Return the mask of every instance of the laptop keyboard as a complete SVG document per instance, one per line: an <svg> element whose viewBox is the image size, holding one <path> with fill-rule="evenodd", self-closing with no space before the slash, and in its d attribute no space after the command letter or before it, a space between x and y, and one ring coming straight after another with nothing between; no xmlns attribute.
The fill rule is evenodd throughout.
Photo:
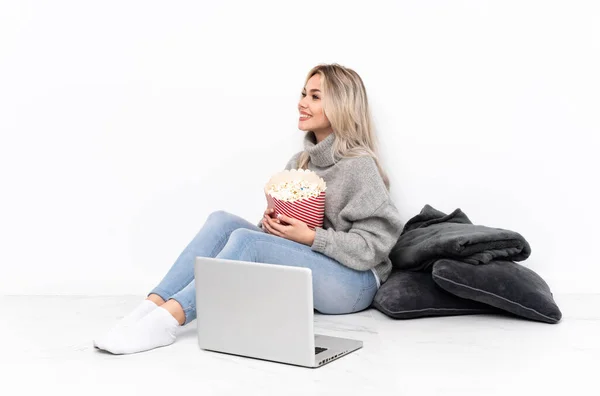
<svg viewBox="0 0 600 396"><path fill-rule="evenodd" d="M327 350L327 348L317 347L315 347L315 355L320 353L326 350Z"/></svg>

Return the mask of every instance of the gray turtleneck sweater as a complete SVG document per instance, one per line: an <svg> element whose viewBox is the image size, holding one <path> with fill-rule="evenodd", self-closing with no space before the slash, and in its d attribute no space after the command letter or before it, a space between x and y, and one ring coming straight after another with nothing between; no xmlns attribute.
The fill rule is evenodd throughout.
<svg viewBox="0 0 600 396"><path fill-rule="evenodd" d="M310 131L304 136L304 148L311 157L307 167L325 180L327 186L323 227L315 227L316 234L311 249L326 255L350 268L361 271L372 270L376 277L379 285L387 280L392 268L392 263L388 256L400 236L402 229L400 215L390 197L373 158L369 157L334 159L332 148L335 137L333 132L317 144L314 133ZM297 169L297 162L302 150L291 157L284 169ZM262 228L262 219L257 226Z"/></svg>

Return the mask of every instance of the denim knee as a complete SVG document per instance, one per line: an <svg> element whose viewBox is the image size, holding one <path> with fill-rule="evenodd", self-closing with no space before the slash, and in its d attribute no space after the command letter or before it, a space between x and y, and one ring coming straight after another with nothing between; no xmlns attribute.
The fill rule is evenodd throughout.
<svg viewBox="0 0 600 396"><path fill-rule="evenodd" d="M208 217L207 220L217 220L221 221L229 215L232 215L228 212L223 210L216 210L212 212L211 212Z"/></svg>
<svg viewBox="0 0 600 396"><path fill-rule="evenodd" d="M226 222L233 221L239 221L240 219L239 217L234 214L231 213L223 210L217 210L212 212L211 212L207 218L207 222L209 221L213 222L217 222L218 224L222 224Z"/></svg>

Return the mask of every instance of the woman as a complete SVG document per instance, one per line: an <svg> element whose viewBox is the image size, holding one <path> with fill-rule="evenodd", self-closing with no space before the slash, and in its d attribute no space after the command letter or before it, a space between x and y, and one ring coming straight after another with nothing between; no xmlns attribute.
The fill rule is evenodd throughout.
<svg viewBox="0 0 600 396"><path fill-rule="evenodd" d="M293 155L284 169L311 169L326 181L327 187L323 228L310 229L304 222L283 215L278 219L272 218L269 208L257 225L222 210L211 213L203 227L185 249L162 280L136 309L116 324L104 337L94 340L94 346L116 354L136 353L171 344L175 341L178 329L196 319L195 303L194 258L198 256L306 267L311 268L313 276L314 308L322 314L348 314L369 308L381 283L386 281L392 266L388 255L402 232L400 216L389 195L389 181L377 158L375 140L365 87L356 71L337 64L321 64L313 68L307 75L298 106L300 114L299 129L305 131L304 150Z"/></svg>

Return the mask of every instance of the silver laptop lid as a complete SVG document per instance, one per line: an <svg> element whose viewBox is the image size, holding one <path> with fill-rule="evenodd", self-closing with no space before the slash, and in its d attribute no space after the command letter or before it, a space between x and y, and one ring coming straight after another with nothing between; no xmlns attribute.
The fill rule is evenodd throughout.
<svg viewBox="0 0 600 396"><path fill-rule="evenodd" d="M315 360L313 324L313 305L312 272L307 268L203 257L196 257L195 264L196 303L199 346L204 349L299 365L313 365Z"/></svg>

